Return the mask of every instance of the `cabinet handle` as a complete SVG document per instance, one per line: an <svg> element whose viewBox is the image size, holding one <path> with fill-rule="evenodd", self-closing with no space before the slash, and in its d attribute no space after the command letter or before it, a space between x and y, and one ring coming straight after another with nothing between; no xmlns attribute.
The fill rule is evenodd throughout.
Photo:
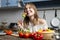
<svg viewBox="0 0 60 40"><path fill-rule="evenodd" d="M6 5L9 5L11 3L6 3Z"/></svg>

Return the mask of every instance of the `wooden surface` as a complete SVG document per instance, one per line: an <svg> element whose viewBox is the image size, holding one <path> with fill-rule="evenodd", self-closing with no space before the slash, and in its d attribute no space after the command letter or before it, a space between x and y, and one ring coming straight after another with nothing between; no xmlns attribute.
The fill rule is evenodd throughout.
<svg viewBox="0 0 60 40"><path fill-rule="evenodd" d="M14 34L10 35L0 35L0 40L32 40L34 39L28 38L20 38L18 34ZM47 35L51 34L49 33L44 33L42 34L47 34L46 37L49 37ZM49 40L50 40L50 39L49 38ZM52 40L53 40L53 39L52 38Z"/></svg>
<svg viewBox="0 0 60 40"><path fill-rule="evenodd" d="M30 38L24 38L16 37L9 35L2 35L4 36L0 36L0 40L34 40Z"/></svg>

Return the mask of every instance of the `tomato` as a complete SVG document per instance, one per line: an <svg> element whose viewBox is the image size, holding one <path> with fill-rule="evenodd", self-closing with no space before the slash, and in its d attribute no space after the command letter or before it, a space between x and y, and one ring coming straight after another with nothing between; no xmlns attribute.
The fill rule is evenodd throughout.
<svg viewBox="0 0 60 40"><path fill-rule="evenodd" d="M34 32L33 39L36 40L42 40L43 39L43 35L41 33L37 32L35 34Z"/></svg>
<svg viewBox="0 0 60 40"><path fill-rule="evenodd" d="M33 38L34 33L30 33L30 38Z"/></svg>
<svg viewBox="0 0 60 40"><path fill-rule="evenodd" d="M5 30L5 32L7 35L11 35L12 34L12 30Z"/></svg>
<svg viewBox="0 0 60 40"><path fill-rule="evenodd" d="M29 38L30 37L30 33L25 33L24 36L24 38Z"/></svg>
<svg viewBox="0 0 60 40"><path fill-rule="evenodd" d="M21 31L19 34L19 37L23 38L23 34L24 35Z"/></svg>
<svg viewBox="0 0 60 40"><path fill-rule="evenodd" d="M7 32L9 30L5 29L4 32Z"/></svg>

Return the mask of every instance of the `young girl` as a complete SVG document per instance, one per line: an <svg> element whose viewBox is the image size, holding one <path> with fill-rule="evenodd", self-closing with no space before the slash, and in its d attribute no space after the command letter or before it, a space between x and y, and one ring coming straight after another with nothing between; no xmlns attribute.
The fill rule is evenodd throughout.
<svg viewBox="0 0 60 40"><path fill-rule="evenodd" d="M25 15L26 15L24 19L22 25L19 21L18 23L19 27L25 31L28 29L31 31L29 32L35 32L41 29L46 30L44 29L48 29L48 26L45 20L38 17L37 12L37 10L34 4L26 4L24 10Z"/></svg>

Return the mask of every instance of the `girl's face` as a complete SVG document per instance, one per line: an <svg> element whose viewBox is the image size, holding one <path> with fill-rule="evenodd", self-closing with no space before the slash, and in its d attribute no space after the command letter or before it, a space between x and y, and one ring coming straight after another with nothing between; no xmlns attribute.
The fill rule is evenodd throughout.
<svg viewBox="0 0 60 40"><path fill-rule="evenodd" d="M33 8L29 5L26 5L26 8L27 16L31 16L35 14L35 12Z"/></svg>

